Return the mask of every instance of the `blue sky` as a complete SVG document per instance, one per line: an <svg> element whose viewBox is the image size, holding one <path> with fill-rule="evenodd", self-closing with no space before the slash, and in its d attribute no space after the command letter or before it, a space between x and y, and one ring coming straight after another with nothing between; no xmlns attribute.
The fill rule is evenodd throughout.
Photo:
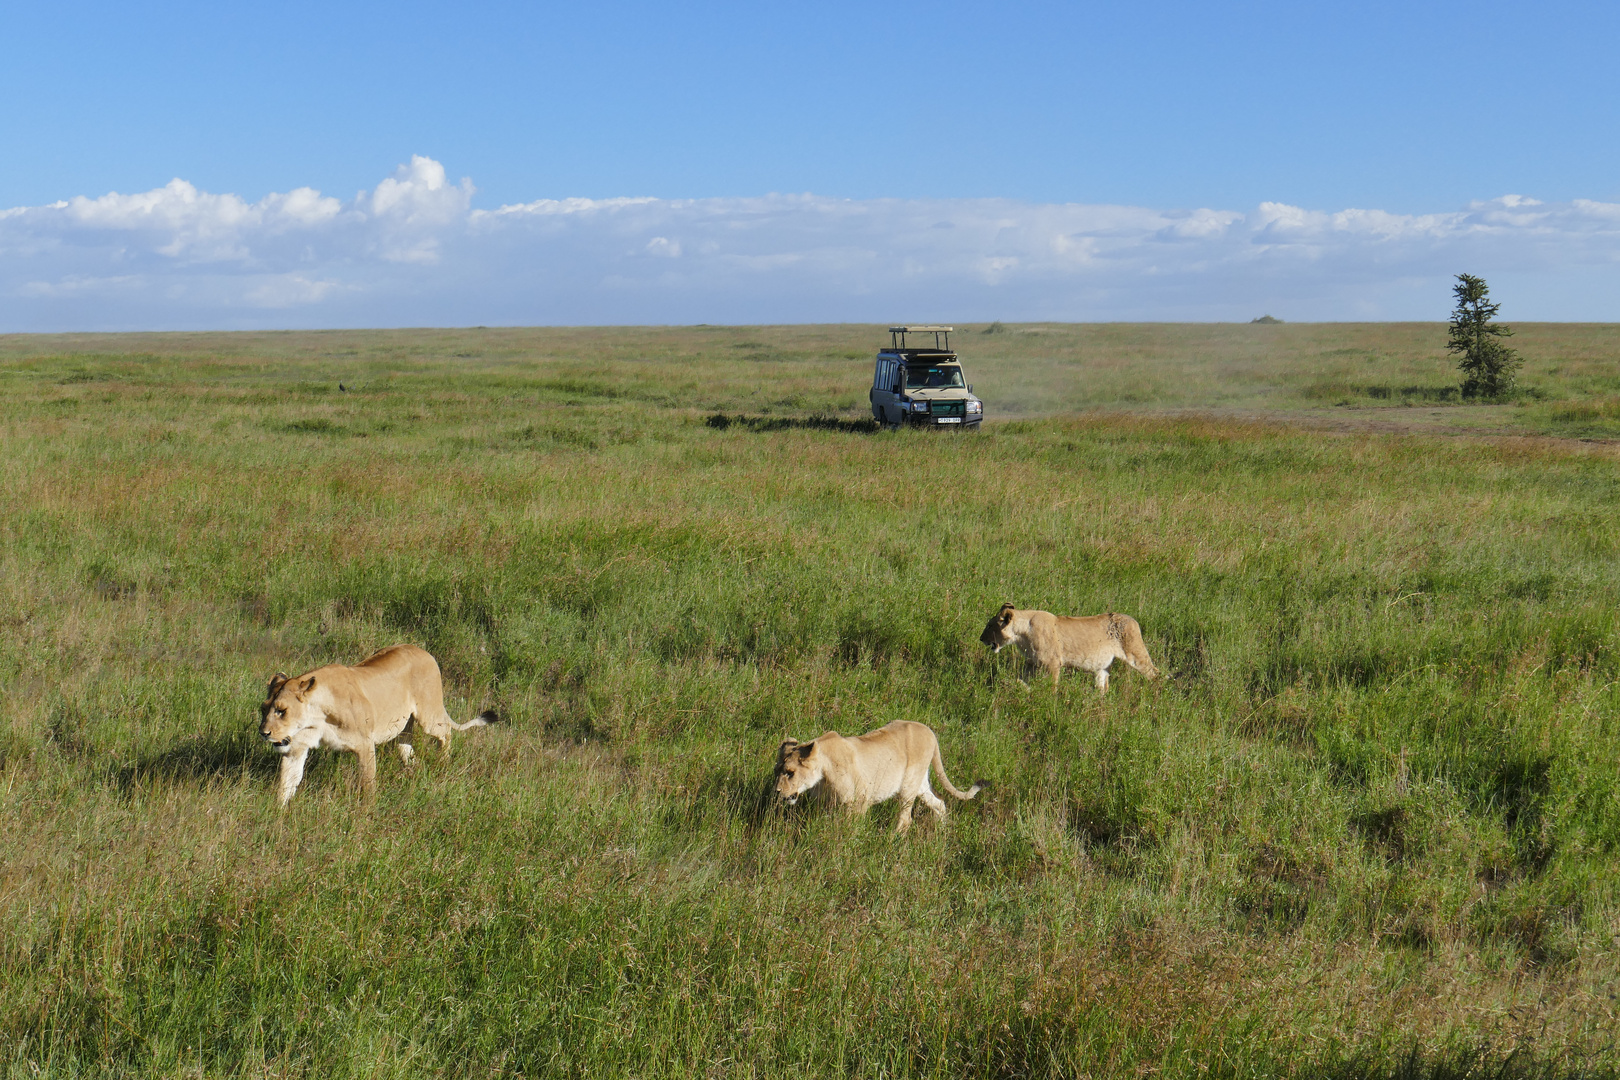
<svg viewBox="0 0 1620 1080"><path fill-rule="evenodd" d="M977 219L989 199L1025 224L1064 204L1241 214L1252 245L1269 203L1330 215L1357 208L1421 221L1515 194L1555 207L1620 203L1619 6L1584 3L1153 4L379 4L338 2L239 7L214 4L7 5L0 71L0 210L18 208L0 223L0 330L90 324L116 308L92 283L117 279L126 294L204 293L147 316L179 325L398 323L436 287L428 278L401 285L384 255L370 278L355 267L388 245L305 246L309 302L256 307L225 287L233 273L251 290L298 267L250 235L207 251L176 241L177 218L129 220L42 213L59 200L160 191L176 177L203 195L234 195L246 205L306 187L340 201L351 225L365 194L419 156L441 164L467 215L540 200L654 197L670 212L623 243L623 207L569 233L570 259L600 274L594 300L575 281L569 301L497 304L515 321L716 321L703 316L863 318L931 295L884 289L881 274L806 256L805 237L833 227L798 216L782 258L821 265L816 304L793 308L808 279L783 277L778 300L740 299L733 285L689 271L701 245L663 234L690 227L682 201L704 201L706 222L751 198L807 193L864 207L864 232L831 245L882 261L916 248L916 236L873 224L890 205L894 221ZM991 267L1093 234L1083 226L1001 252L1005 230L957 252L966 277L942 294L988 318L1038 293L1020 317L1236 317L1276 299L1304 317L1414 317L1464 249L1442 246L1375 272L1392 248L1316 280L1309 298L1257 284L1210 305L1119 294L1104 304L1082 279L1011 291ZM1560 234L1520 222L1523 250L1500 238L1471 265L1520 284L1532 318L1620 318L1607 289L1556 267ZM655 277L679 279L658 303L628 300L611 282L637 275L617 263L662 237L668 257ZM442 297L469 283L443 274L490 264L459 223L435 247ZM1580 212L1575 245L1596 275L1616 275L1606 211ZM561 270L554 241L532 237L521 251L505 242L502 266L541 279ZM443 317L479 323L495 316L474 306L443 304ZM709 254L725 249L725 230L711 230ZM1146 285L1163 268L1137 260ZM1171 270L1196 275L1198 258Z"/></svg>

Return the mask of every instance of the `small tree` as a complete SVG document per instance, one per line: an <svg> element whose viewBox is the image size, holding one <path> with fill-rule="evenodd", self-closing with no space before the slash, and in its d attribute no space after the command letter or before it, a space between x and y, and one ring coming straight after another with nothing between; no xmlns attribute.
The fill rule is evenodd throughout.
<svg viewBox="0 0 1620 1080"><path fill-rule="evenodd" d="M1483 279L1467 274L1459 274L1454 288L1457 304L1449 324L1448 352L1460 354L1459 367L1464 376L1460 391L1463 397L1502 397L1512 391L1516 372L1523 362L1518 353L1500 340L1513 335L1511 328L1491 323L1501 304L1488 300L1488 287Z"/></svg>

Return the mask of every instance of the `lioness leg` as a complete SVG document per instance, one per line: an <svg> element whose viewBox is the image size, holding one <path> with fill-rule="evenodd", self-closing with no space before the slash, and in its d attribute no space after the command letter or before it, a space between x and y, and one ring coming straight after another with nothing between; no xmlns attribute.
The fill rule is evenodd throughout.
<svg viewBox="0 0 1620 1080"><path fill-rule="evenodd" d="M304 772L308 748L299 747L291 750L282 759L280 767L280 806L285 807L299 786Z"/></svg>
<svg viewBox="0 0 1620 1080"><path fill-rule="evenodd" d="M448 755L450 747L450 737L454 728L454 724L447 711L441 705L438 717L429 719L432 715L431 710L420 718L422 727L437 741L443 754Z"/></svg>
<svg viewBox="0 0 1620 1080"><path fill-rule="evenodd" d="M1124 653L1122 658L1134 669L1149 679L1157 678L1159 673L1146 652L1145 648L1138 647L1139 655L1133 655L1128 651Z"/></svg>
<svg viewBox="0 0 1620 1080"><path fill-rule="evenodd" d="M1122 647L1121 656L1129 665L1149 679L1157 678L1159 673L1152 661L1146 648L1139 627L1133 622L1129 627L1121 643Z"/></svg>
<svg viewBox="0 0 1620 1080"><path fill-rule="evenodd" d="M376 756L375 747L368 742L355 750L359 763L359 777L362 794L366 796L374 795L376 776Z"/></svg>
<svg viewBox="0 0 1620 1080"><path fill-rule="evenodd" d="M1096 670L1095 677L1095 683L1098 690L1102 692L1106 692L1108 683L1108 668L1105 666Z"/></svg>
<svg viewBox="0 0 1620 1080"><path fill-rule="evenodd" d="M943 819L946 815L946 805L942 799L932 791L926 780L918 794L925 804L937 817Z"/></svg>
<svg viewBox="0 0 1620 1080"><path fill-rule="evenodd" d="M414 715L408 720L405 728L395 740L396 749L403 764L409 765L412 761L414 756L414 749L412 743L412 735L416 726Z"/></svg>
<svg viewBox="0 0 1620 1080"><path fill-rule="evenodd" d="M912 823L913 807L915 796L909 797L902 796L902 803L897 821L896 830L897 834L902 834L908 831Z"/></svg>

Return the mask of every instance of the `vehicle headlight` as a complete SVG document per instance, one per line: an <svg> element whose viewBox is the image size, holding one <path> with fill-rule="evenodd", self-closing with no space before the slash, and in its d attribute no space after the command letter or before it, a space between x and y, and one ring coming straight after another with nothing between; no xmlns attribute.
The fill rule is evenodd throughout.
<svg viewBox="0 0 1620 1080"><path fill-rule="evenodd" d="M972 400L967 403L966 410L969 413L983 413L983 405L982 401L976 400Z"/></svg>
<svg viewBox="0 0 1620 1080"><path fill-rule="evenodd" d="M930 404L926 401L915 401L911 403L911 409L915 412L927 412Z"/></svg>

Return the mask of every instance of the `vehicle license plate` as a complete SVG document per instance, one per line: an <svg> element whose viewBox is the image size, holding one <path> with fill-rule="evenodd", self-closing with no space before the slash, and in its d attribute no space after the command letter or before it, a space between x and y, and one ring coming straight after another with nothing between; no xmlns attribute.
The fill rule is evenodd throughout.
<svg viewBox="0 0 1620 1080"><path fill-rule="evenodd" d="M959 417L937 417L935 422L942 424L946 424L961 423L963 418Z"/></svg>

